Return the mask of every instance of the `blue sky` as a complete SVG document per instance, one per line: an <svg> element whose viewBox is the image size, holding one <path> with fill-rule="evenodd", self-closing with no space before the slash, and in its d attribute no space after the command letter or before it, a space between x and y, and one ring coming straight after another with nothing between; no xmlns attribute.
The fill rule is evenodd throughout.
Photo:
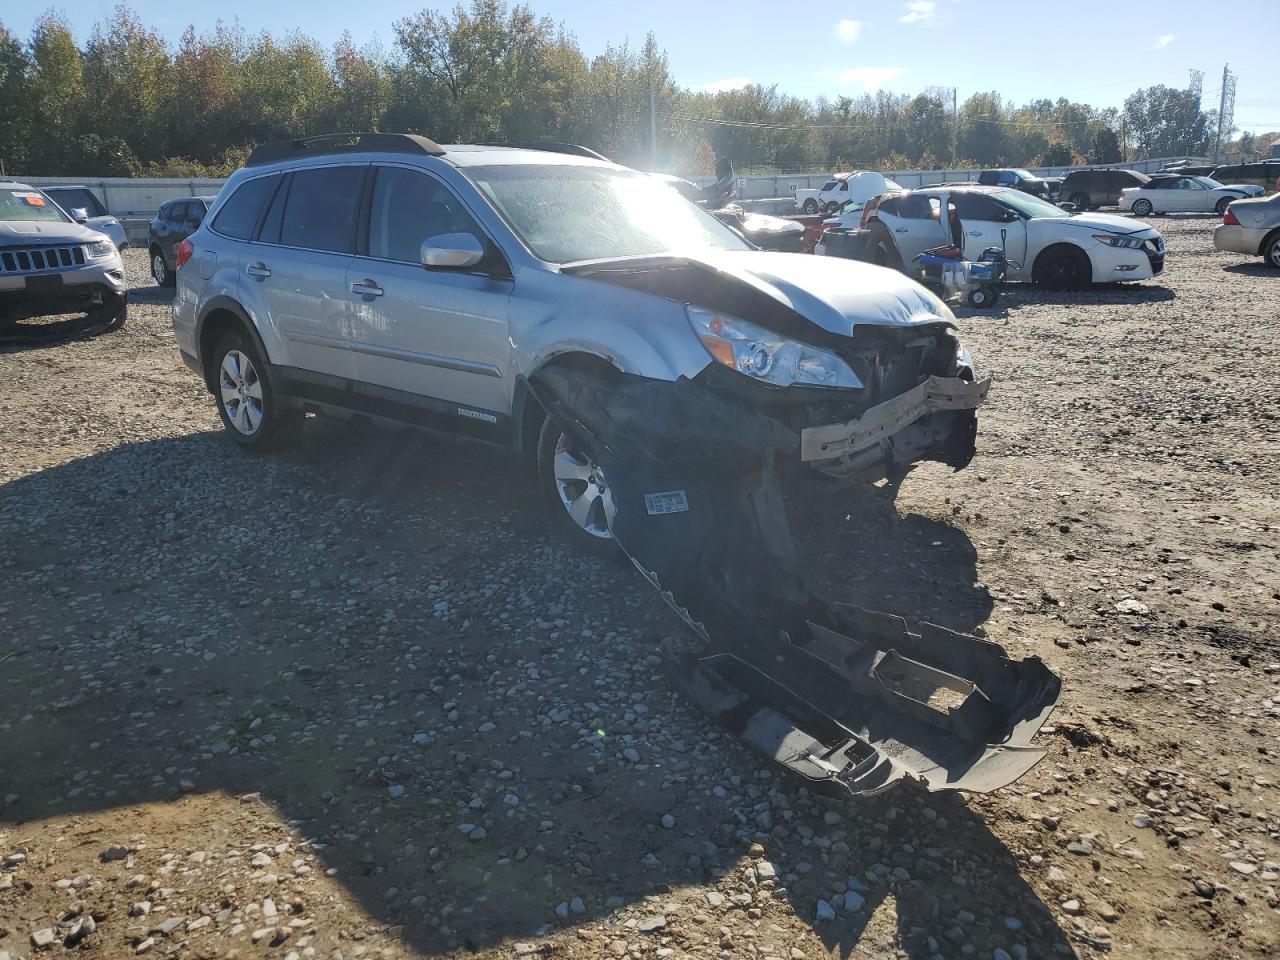
<svg viewBox="0 0 1280 960"><path fill-rule="evenodd" d="M1238 78L1236 125L1245 130L1280 130L1280 91L1274 83L1273 59L1280 50L1280 9L1275 0L1238 0L1230 5L1230 28L1205 0L1163 0L1157 5L1117 3L1113 0L1071 0L1051 3L968 0L900 0L792 7L782 2L669 0L529 0L535 10L567 25L589 57L609 43L629 38L638 43L650 29L668 53L674 78L687 87L720 89L748 83L778 84L783 91L800 96L857 94L880 87L910 94L932 85L958 87L961 100L977 90L997 90L1014 101L1063 96L1100 106L1117 106L1136 88L1158 83L1184 87L1191 67L1205 71L1204 105L1216 106L1225 58ZM189 22L204 30L220 19L238 22L250 32L300 30L328 45L348 29L358 44L377 39L388 51L393 48L392 22L425 6L452 7L452 1L392 0L361 6L346 0L310 0L306 3L231 0L202 4L178 4L168 0L133 0L132 7L163 35L175 40ZM55 4L83 41L95 21L109 19L115 0L65 0ZM0 21L24 39L44 5L10 4Z"/></svg>

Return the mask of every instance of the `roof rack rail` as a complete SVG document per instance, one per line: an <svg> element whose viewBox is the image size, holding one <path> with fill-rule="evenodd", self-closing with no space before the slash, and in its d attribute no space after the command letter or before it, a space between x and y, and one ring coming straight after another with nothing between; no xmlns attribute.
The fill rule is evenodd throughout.
<svg viewBox="0 0 1280 960"><path fill-rule="evenodd" d="M548 141L509 141L505 142L493 142L484 145L491 146L535 150L584 157L608 162L612 162L605 156L587 147L571 143Z"/></svg>
<svg viewBox="0 0 1280 960"><path fill-rule="evenodd" d="M415 134L362 132L331 134L266 142L255 147L244 165L250 167L305 156L316 156L357 152L399 153L438 156L443 155L446 150L432 140Z"/></svg>

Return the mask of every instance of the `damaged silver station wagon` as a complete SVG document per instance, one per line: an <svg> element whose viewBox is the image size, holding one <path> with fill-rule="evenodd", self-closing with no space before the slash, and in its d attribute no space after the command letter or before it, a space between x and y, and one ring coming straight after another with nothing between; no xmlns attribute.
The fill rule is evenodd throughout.
<svg viewBox="0 0 1280 960"><path fill-rule="evenodd" d="M271 447L295 434L306 413L383 418L451 429L510 444L535 458L542 493L564 531L584 546L622 550L708 647L695 656L668 653L673 682L747 742L820 788L873 793L909 776L933 788L991 789L1015 779L1044 754L1028 742L1058 699L1058 680L1037 660L1011 661L995 644L812 597L798 575L782 494L784 483L815 480L833 486L893 476L926 459L964 468L975 454L976 410L990 389L955 336L954 317L937 297L894 271L841 259L759 251L733 230L652 177L585 155L485 146L446 146L411 135L361 133L260 145L221 191L202 226L179 247L174 324L182 356L212 391L228 434L249 449Z"/></svg>

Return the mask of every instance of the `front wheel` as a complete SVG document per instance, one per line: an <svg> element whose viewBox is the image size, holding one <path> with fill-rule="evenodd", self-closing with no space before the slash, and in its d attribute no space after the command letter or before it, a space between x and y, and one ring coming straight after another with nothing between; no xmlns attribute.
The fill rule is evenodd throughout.
<svg viewBox="0 0 1280 960"><path fill-rule="evenodd" d="M1092 266L1087 254L1075 247L1062 246L1045 252L1037 260L1033 269L1033 280L1037 285L1059 290L1077 290L1088 286L1092 281Z"/></svg>
<svg viewBox="0 0 1280 960"><path fill-rule="evenodd" d="M998 294L993 290L980 287L969 292L966 299L970 307L977 309L984 309L993 306L998 298Z"/></svg>
<svg viewBox="0 0 1280 960"><path fill-rule="evenodd" d="M580 550L600 556L616 556L618 551L610 526L616 511L612 495L603 469L577 440L548 418L541 428L538 444L537 469L540 494L559 533Z"/></svg>
<svg viewBox="0 0 1280 960"><path fill-rule="evenodd" d="M1280 269L1280 233L1277 233L1268 239L1263 247L1262 254L1265 262L1270 268Z"/></svg>
<svg viewBox="0 0 1280 960"><path fill-rule="evenodd" d="M1137 216L1149 216L1153 211L1153 206L1150 200L1144 199L1139 199L1132 204L1132 212Z"/></svg>
<svg viewBox="0 0 1280 960"><path fill-rule="evenodd" d="M251 338L242 331L232 331L219 341L212 357L215 395L219 414L225 429L236 442L248 449L257 451L280 448L296 439L303 421L302 412L282 408L266 376L266 365Z"/></svg>
<svg viewBox="0 0 1280 960"><path fill-rule="evenodd" d="M1225 215L1228 207L1236 198L1224 197L1217 202L1215 209L1218 215Z"/></svg>
<svg viewBox="0 0 1280 960"><path fill-rule="evenodd" d="M1089 199L1087 194L1080 192L1072 194L1068 199L1080 212L1089 209Z"/></svg>

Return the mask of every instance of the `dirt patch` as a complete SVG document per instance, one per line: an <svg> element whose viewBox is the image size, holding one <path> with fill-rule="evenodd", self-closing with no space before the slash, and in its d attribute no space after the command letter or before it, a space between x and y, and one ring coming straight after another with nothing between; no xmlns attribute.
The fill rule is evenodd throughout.
<svg viewBox="0 0 1280 960"><path fill-rule="evenodd" d="M578 557L550 538L519 462L505 452L442 438L311 424L299 449L275 458L246 456L221 436L211 400L176 356L165 293L148 285L143 255L126 257L136 289L127 328L98 338L0 350L0 836L0 955L336 957L534 954L574 957L1071 956L1262 958L1279 953L1280 600L1277 594L1280 411L1277 277L1211 251L1209 218L1166 218L1169 267L1156 282L1071 295L1014 288L996 311L962 316L966 343L997 380L981 421L978 457L968 470L919 469L901 487L791 504L813 576L833 598L985 633L1018 656L1041 655L1065 680L1062 705L1041 737L1052 754L1015 787L980 801L902 789L879 798L827 807L767 768L669 692L655 653L680 627L624 564Z"/></svg>

